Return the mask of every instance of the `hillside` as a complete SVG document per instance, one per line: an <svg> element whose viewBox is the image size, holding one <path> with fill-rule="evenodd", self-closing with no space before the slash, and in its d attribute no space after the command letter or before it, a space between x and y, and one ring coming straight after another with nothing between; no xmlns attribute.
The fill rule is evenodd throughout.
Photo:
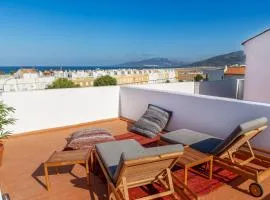
<svg viewBox="0 0 270 200"><path fill-rule="evenodd" d="M170 60L167 58L150 58L152 59L148 59L137 61L125 62L127 63L120 64L120 66L137 67L166 67L181 66L185 63L183 62L179 62Z"/></svg>
<svg viewBox="0 0 270 200"><path fill-rule="evenodd" d="M206 59L195 62L188 64L184 62L177 61L173 61L167 58L154 58L137 61L125 62L127 63L120 64L120 66L127 67L137 67L142 68L155 67L159 68L160 67L189 67L210 66L222 66L236 64L244 64L245 62L245 56L243 51L235 51L237 52L233 52L226 54L216 56Z"/></svg>
<svg viewBox="0 0 270 200"><path fill-rule="evenodd" d="M236 64L244 64L245 62L245 55L243 51L238 51L234 52L217 56L212 57L204 60L198 61L184 66L186 67L203 66L222 66Z"/></svg>

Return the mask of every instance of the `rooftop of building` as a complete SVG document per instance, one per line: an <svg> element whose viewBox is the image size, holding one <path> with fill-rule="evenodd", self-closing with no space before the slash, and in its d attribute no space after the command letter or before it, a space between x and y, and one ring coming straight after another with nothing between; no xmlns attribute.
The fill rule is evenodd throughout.
<svg viewBox="0 0 270 200"><path fill-rule="evenodd" d="M245 75L245 73L246 67L244 66L229 66L231 67L227 67L225 70L224 74L227 75Z"/></svg>
<svg viewBox="0 0 270 200"><path fill-rule="evenodd" d="M199 95L194 95L160 89L112 86L113 87L68 89L45 91L20 92L2 93L2 99L8 104L16 108L15 116L18 120L15 126L10 127L16 134L5 141L5 152L3 165L0 169L0 186L2 191L9 193L12 199L20 200L37 199L41 200L66 199L107 199L107 192L106 183L97 176L91 174L91 186L87 185L84 168L79 165L75 166L69 174L64 167L61 174L57 175L50 170L51 193L46 190L42 163L47 160L54 151L60 151L66 146L66 138L73 132L80 129L92 127L98 127L108 129L114 136L126 133L131 121L123 120L120 116L134 120L138 119L150 103L158 105L174 112L168 127L168 131L184 128L210 133L217 137L224 138L241 122L260 116L270 117L270 105L266 104ZM248 187L251 182L240 177L228 183L201 197L202 200L212 200L216 199L227 200L229 195L231 200L258 199L251 196L248 192ZM254 145L264 148L269 147L269 131L255 139ZM270 198L270 178L262 182L265 193L261 199L266 200ZM18 101L21 97L25 101Z"/></svg>
<svg viewBox="0 0 270 200"><path fill-rule="evenodd" d="M220 70L224 69L221 67L217 67L205 66L202 66L198 67L194 67L180 68L175 69L178 71L196 71L211 70Z"/></svg>
<svg viewBox="0 0 270 200"><path fill-rule="evenodd" d="M107 190L106 183L97 176L91 175L90 180L92 185L88 186L86 180L84 167L79 165L75 165L71 173L67 173L68 168L62 168L60 173L58 176L53 170L50 170L50 180L52 189L49 193L45 186L44 173L42 163L46 161L54 151L61 151L64 147L66 143L66 139L72 132L83 128L96 127L100 127L108 129L115 135L126 133L129 122L119 119L115 119L96 123L88 124L55 130L49 130L37 133L13 137L5 141L6 150L3 165L0 169L0 180L1 190L10 193L11 199L22 200L37 199L42 200L65 199L107 199ZM250 196L246 190L251 181L246 181L242 178L238 178L229 184L225 184L205 196L200 197L201 200L212 199L227 200L229 195L231 200L236 200L257 199ZM270 191L270 180L263 181L265 191ZM267 193L262 199L266 200L270 197Z"/></svg>
<svg viewBox="0 0 270 200"><path fill-rule="evenodd" d="M23 73L34 73L32 74L37 73L37 70L33 68L24 68L20 69L16 72Z"/></svg>

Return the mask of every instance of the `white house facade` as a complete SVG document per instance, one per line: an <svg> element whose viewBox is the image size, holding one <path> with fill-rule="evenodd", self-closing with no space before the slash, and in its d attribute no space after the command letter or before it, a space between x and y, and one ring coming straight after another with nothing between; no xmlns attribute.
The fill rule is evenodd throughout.
<svg viewBox="0 0 270 200"><path fill-rule="evenodd" d="M244 100L255 101L266 103L270 103L270 88L269 90L270 84L270 29L269 29L253 37L242 43L246 56L246 66L247 64L245 78L244 96Z"/></svg>

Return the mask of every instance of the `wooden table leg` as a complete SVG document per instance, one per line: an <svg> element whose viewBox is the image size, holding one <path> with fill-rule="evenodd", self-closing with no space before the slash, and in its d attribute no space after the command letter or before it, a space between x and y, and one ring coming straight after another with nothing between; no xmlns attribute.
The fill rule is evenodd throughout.
<svg viewBox="0 0 270 200"><path fill-rule="evenodd" d="M87 181L90 186L90 180L89 173L90 175L89 168L89 160L86 160L85 167L86 167L86 171Z"/></svg>
<svg viewBox="0 0 270 200"><path fill-rule="evenodd" d="M48 168L45 162L44 164L44 168L45 178L47 189L49 192L51 188L49 178L48 172Z"/></svg>
<svg viewBox="0 0 270 200"><path fill-rule="evenodd" d="M187 185L188 171L188 167L185 166L184 169L184 184Z"/></svg>
<svg viewBox="0 0 270 200"><path fill-rule="evenodd" d="M212 180L212 176L213 166L213 158L211 158L209 162L210 163L209 170L209 180Z"/></svg>

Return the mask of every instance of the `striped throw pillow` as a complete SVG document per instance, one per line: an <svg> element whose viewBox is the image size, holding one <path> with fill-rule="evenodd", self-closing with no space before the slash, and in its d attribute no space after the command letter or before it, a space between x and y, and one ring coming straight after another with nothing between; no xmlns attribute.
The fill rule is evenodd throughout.
<svg viewBox="0 0 270 200"><path fill-rule="evenodd" d="M172 113L172 112L151 104L149 104L148 108L141 118L136 122L134 124L131 128L130 131L140 134L144 136L152 138L156 136L166 127L171 117Z"/></svg>

